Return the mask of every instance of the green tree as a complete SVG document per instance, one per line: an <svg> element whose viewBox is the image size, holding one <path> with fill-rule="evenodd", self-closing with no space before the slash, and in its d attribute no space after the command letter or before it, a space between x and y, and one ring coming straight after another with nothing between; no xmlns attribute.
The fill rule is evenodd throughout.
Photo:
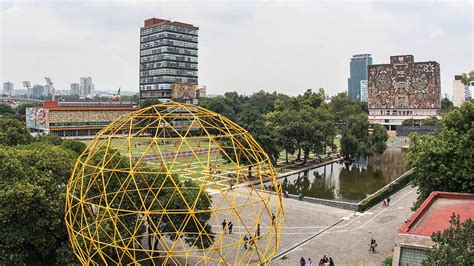
<svg viewBox="0 0 474 266"><path fill-rule="evenodd" d="M446 97L444 97L441 101L441 108L442 112L446 112L447 111L453 107L453 102Z"/></svg>
<svg viewBox="0 0 474 266"><path fill-rule="evenodd" d="M372 148L372 152L376 154L381 154L385 151L386 147L386 142L388 139L388 135L387 130L383 125L375 124L377 125L373 125L373 131L371 136L370 137Z"/></svg>
<svg viewBox="0 0 474 266"><path fill-rule="evenodd" d="M0 115L2 115L8 113L13 114L15 113L11 106L7 104L1 103L0 104Z"/></svg>
<svg viewBox="0 0 474 266"><path fill-rule="evenodd" d="M36 143L31 146L0 147L0 195L0 261L10 265L17 265L35 263L50 265L55 264L66 264L74 261L68 242L68 237L64 221L65 185L73 167L75 156L72 152L50 144Z"/></svg>
<svg viewBox="0 0 474 266"><path fill-rule="evenodd" d="M130 160L114 150L99 150L89 161L90 165L102 164L105 169L112 169L105 175L101 176L94 172L93 168L85 167L84 172L85 181L97 185L91 185L88 194L91 204L99 206L103 204L103 198L95 196L102 193L103 178L107 179L107 191L117 191L124 199L120 201L113 201L115 193L107 193L105 202L113 202L111 208L124 210L135 209L139 206L148 206L152 210L159 212L165 209L179 210L196 203L194 208L198 212L194 214L187 213L151 214L149 217L154 226L144 227L140 216L134 215L118 215L118 223L122 226L116 227L117 222L110 219L103 219L100 224L95 223L92 217L88 217L91 231L103 232L97 237L102 241L110 241L110 235L114 235L113 228L120 231L121 236L129 235L131 231L138 235L146 235L147 232L155 237L147 237L148 245L157 251L160 236L166 236L172 240L183 236L187 244L199 247L209 247L213 239L199 235L204 231L212 235L211 227L208 223L210 212L206 212L210 207L210 196L204 191L194 189L199 186L190 180L186 180L174 175L170 178L165 173L162 166L154 167L141 162L139 166L134 166L134 182L131 183L131 187L124 192L123 184L129 184L130 175L120 169L130 169ZM105 252L109 253L111 257L120 256L119 251L106 247ZM197 222L188 222L191 215L195 216L191 220L195 219L202 227L197 226ZM96 213L99 220L103 215L107 216L107 213ZM98 256L94 259L100 262L103 258ZM89 243L80 242L84 247ZM163 173L161 174L151 174L150 172ZM140 223L142 227L136 227ZM136 256L140 256L139 251ZM109 263L111 261L103 261Z"/></svg>
<svg viewBox="0 0 474 266"><path fill-rule="evenodd" d="M11 146L16 145L26 144L30 143L33 139L26 127L25 123L13 118L7 117L0 117L0 145L7 145Z"/></svg>
<svg viewBox="0 0 474 266"><path fill-rule="evenodd" d="M474 223L470 218L462 223L460 221L460 216L453 213L450 222L450 227L445 230L442 233L438 231L432 234L431 238L435 243L434 247L426 251L427 259L423 260L423 265L471 265L474 261Z"/></svg>
<svg viewBox="0 0 474 266"><path fill-rule="evenodd" d="M35 106L42 105L38 103L25 103L23 104L22 104L16 107L16 109L15 109L17 114L22 115L24 116L26 113L26 108Z"/></svg>
<svg viewBox="0 0 474 266"><path fill-rule="evenodd" d="M363 113L356 114L349 114L347 120L342 129L341 144L341 154L347 159L356 159L361 156L365 156L370 154L370 145L368 129L369 127L367 114Z"/></svg>
<svg viewBox="0 0 474 266"><path fill-rule="evenodd" d="M414 126L415 124L415 120L412 118L408 118L410 119L406 119L402 121L402 126Z"/></svg>
<svg viewBox="0 0 474 266"><path fill-rule="evenodd" d="M243 106L243 111L239 114L238 119L238 124L244 128L249 131L249 132L262 147L269 157L273 164L276 164L280 153L280 149L273 133L267 126L265 123L265 119L262 113L250 103L248 103Z"/></svg>
<svg viewBox="0 0 474 266"><path fill-rule="evenodd" d="M437 127L441 126L442 122L441 124L442 121L436 117L433 116L425 119L421 121L422 126L437 126Z"/></svg>
<svg viewBox="0 0 474 266"><path fill-rule="evenodd" d="M66 149L69 149L73 151L78 155L82 154L82 152L86 149L86 145L82 142L75 140L69 139L65 139L61 142L60 146Z"/></svg>
<svg viewBox="0 0 474 266"><path fill-rule="evenodd" d="M457 108L451 111L444 116L442 129L439 135L419 136L415 134L410 135L411 142L409 150L406 156L409 168L416 167L412 175L414 185L418 186L419 195L414 207L417 208L432 191L442 191L474 193L474 174L472 170L472 163L474 159L474 127L473 123L474 119L474 103L466 102L461 108Z"/></svg>
<svg viewBox="0 0 474 266"><path fill-rule="evenodd" d="M469 86L473 84L474 80L474 70L473 70L468 73L463 73L462 76L461 82L462 81L464 85Z"/></svg>
<svg viewBox="0 0 474 266"><path fill-rule="evenodd" d="M295 136L296 136L295 129L291 126L296 116L296 111L286 108L282 101L278 100L275 103L275 111L268 113L265 117L266 123L268 128L271 128L274 133L275 140L280 147L285 150L285 155L286 163L288 163L288 154L294 154L296 150L296 144L297 142Z"/></svg>

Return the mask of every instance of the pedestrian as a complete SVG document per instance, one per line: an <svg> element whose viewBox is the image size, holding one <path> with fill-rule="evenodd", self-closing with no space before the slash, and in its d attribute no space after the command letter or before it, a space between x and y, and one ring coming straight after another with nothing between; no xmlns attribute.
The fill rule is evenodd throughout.
<svg viewBox="0 0 474 266"><path fill-rule="evenodd" d="M305 266L306 264L306 262L304 258L302 257L301 256L300 262L300 266Z"/></svg>
<svg viewBox="0 0 474 266"><path fill-rule="evenodd" d="M390 200L390 196L388 196L386 200L387 202L387 208L389 206Z"/></svg>
<svg viewBox="0 0 474 266"><path fill-rule="evenodd" d="M243 239L244 245L244 247L247 251L248 247L248 242L249 240L246 234Z"/></svg>
<svg viewBox="0 0 474 266"><path fill-rule="evenodd" d="M272 225L275 226L275 221L276 217L274 213L272 213L272 219L271 217L272 221Z"/></svg>
<svg viewBox="0 0 474 266"><path fill-rule="evenodd" d="M386 208L387 206L387 201L388 200L384 199L382 204L382 208Z"/></svg>
<svg viewBox="0 0 474 266"><path fill-rule="evenodd" d="M225 233L226 233L226 229L227 223L225 219L224 219L222 223L222 228L224 232Z"/></svg>
<svg viewBox="0 0 474 266"><path fill-rule="evenodd" d="M308 266L313 266L311 259L312 258L308 258L307 265Z"/></svg>
<svg viewBox="0 0 474 266"><path fill-rule="evenodd" d="M302 201L304 197L303 193L301 190L299 193L299 200Z"/></svg>
<svg viewBox="0 0 474 266"><path fill-rule="evenodd" d="M371 251L375 253L375 248L377 245L376 240L375 240L372 238L369 245L370 246L369 251Z"/></svg>
<svg viewBox="0 0 474 266"><path fill-rule="evenodd" d="M257 224L257 234L256 234L258 238L260 235L260 224Z"/></svg>
<svg viewBox="0 0 474 266"><path fill-rule="evenodd" d="M233 224L231 220L228 225L229 233L230 234L232 234Z"/></svg>
<svg viewBox="0 0 474 266"><path fill-rule="evenodd" d="M254 237L250 237L249 243L249 247L252 248L254 246L255 242L255 240L256 236L252 236Z"/></svg>
<svg viewBox="0 0 474 266"><path fill-rule="evenodd" d="M319 266L324 266L324 259L321 259L319 263Z"/></svg>
<svg viewBox="0 0 474 266"><path fill-rule="evenodd" d="M283 186L286 187L288 182L287 177L285 177L283 182Z"/></svg>
<svg viewBox="0 0 474 266"><path fill-rule="evenodd" d="M332 258L330 256L329 261L329 266L334 266L334 262Z"/></svg>
<svg viewBox="0 0 474 266"><path fill-rule="evenodd" d="M325 255L323 255L323 261L324 263L328 262L328 257Z"/></svg>

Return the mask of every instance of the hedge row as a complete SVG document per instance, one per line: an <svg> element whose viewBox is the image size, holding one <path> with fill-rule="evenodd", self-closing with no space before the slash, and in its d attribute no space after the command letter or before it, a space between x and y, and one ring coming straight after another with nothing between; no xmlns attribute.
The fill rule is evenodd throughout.
<svg viewBox="0 0 474 266"><path fill-rule="evenodd" d="M395 180L389 184L363 200L359 203L359 207L358 211L360 212L364 211L377 204L381 202L386 198L395 193L403 188L409 183L410 183L412 179L411 174L414 169L411 169Z"/></svg>

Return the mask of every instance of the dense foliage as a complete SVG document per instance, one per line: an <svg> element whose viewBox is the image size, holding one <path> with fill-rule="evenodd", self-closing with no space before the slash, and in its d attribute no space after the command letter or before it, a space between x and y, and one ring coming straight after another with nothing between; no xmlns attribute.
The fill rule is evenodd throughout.
<svg viewBox="0 0 474 266"><path fill-rule="evenodd" d="M474 261L474 223L470 218L462 223L460 221L460 216L453 213L450 222L450 227L443 232L435 232L431 237L435 244L433 248L427 250L427 259L423 261L423 265L471 265Z"/></svg>
<svg viewBox="0 0 474 266"><path fill-rule="evenodd" d="M25 123L13 118L5 116L6 117L0 117L0 145L14 146L15 145L27 144L31 142L33 138L31 136L27 128L26 127Z"/></svg>
<svg viewBox="0 0 474 266"><path fill-rule="evenodd" d="M415 207L418 207L429 194L433 191L445 191L474 193L474 173L473 169L474 155L474 103L467 102L460 108L455 108L443 117L442 125L442 129L439 135L435 136L418 136L412 133L410 147L407 155L408 167L417 167L413 173L413 181L414 185L418 186L419 194Z"/></svg>
<svg viewBox="0 0 474 266"><path fill-rule="evenodd" d="M0 261L10 265L28 264L34 262L45 264L63 264L69 262L72 258L68 244L68 237L64 222L65 185L70 174L77 154L70 150L45 143L37 142L29 145L12 147L0 146Z"/></svg>
<svg viewBox="0 0 474 266"><path fill-rule="evenodd" d="M86 147L84 143L73 140L64 140L55 135L42 136L35 138L31 137L23 122L9 117L0 117L0 261L8 265L22 265L34 263L49 265L56 265L77 264L69 245L67 232L64 220L65 198L65 188L74 166L75 159L83 152ZM209 196L205 192L199 193L194 189L186 189L197 186L189 180L184 180L180 189L183 198L172 191L161 190L159 200L155 202L153 208L158 209L167 204L160 205L159 201L166 202L170 208L180 208L188 202L196 202L196 209L207 210L210 206ZM186 242L193 245L208 247L212 241L208 238L200 238L198 233L204 230L211 232L211 227L207 222L210 217L210 213L203 212L194 216L204 226L198 229L195 223L187 223L185 231L191 233L183 236ZM161 227L156 229L168 232L172 232L177 229L171 225L182 225L187 218L183 215L167 215L167 223L159 223L160 217L152 217ZM117 178L112 180L108 185L108 189L120 191L120 179L125 179L128 175L124 173L118 173ZM124 168L128 167L127 161L120 154L109 160L109 163L125 164ZM165 176L145 177L137 182L137 186L148 186L144 180L154 178L164 180ZM128 220L122 222L134 229L136 217ZM132 195L131 201L140 201ZM154 244L150 242L150 246L157 246L157 239ZM103 157L99 153L96 161ZM180 180L178 176L174 180Z"/></svg>
<svg viewBox="0 0 474 266"><path fill-rule="evenodd" d="M323 88L315 92L308 90L302 95L291 97L282 94L272 93L261 91L249 96L240 95L235 92L229 92L220 97L200 99L200 105L223 115L238 123L250 132L268 154L275 164L281 151L285 151L287 163L288 155L297 152L297 161L301 161L305 164L310 153L323 154L327 151L334 151L336 146L334 141L338 131L342 133L341 148L341 153L348 158L369 155L373 153L382 153L385 149L385 143L388 136L383 128L376 127L374 136L369 135L369 125L367 121L367 103L362 103L351 101L346 93L341 93L331 98L329 102L325 102L325 94Z"/></svg>

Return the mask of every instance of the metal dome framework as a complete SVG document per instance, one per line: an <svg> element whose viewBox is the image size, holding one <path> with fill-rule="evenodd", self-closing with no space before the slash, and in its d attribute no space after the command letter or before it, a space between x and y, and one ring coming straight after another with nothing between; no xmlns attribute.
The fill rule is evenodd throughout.
<svg viewBox="0 0 474 266"><path fill-rule="evenodd" d="M248 132L224 116L193 105L171 102L152 106L124 115L99 132L76 162L74 170L67 186L65 220L73 250L82 264L206 264L267 264L275 254L279 245L284 219L281 187L269 158L262 148ZM233 232L229 234L229 221L233 224Z"/></svg>

